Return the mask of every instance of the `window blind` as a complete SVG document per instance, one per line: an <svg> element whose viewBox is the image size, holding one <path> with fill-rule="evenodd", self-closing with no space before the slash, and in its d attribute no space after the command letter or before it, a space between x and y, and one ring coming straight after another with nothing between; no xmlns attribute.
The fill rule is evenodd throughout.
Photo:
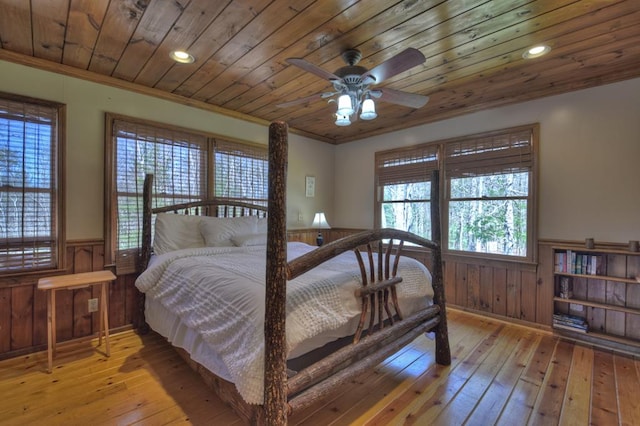
<svg viewBox="0 0 640 426"><path fill-rule="evenodd" d="M376 165L378 186L429 181L432 171L438 168L438 145L422 145L405 149L385 151L376 153Z"/></svg>
<svg viewBox="0 0 640 426"><path fill-rule="evenodd" d="M214 147L214 196L234 199L266 205L268 201L268 150L266 146L246 144L216 139Z"/></svg>
<svg viewBox="0 0 640 426"><path fill-rule="evenodd" d="M223 197L266 205L268 201L268 150L266 146L236 142L216 138L194 131L174 128L157 123L107 114L108 134L107 147L112 163L106 172L109 211L110 225L107 229L108 261L114 262L118 274L136 272L139 248L141 244L142 214L142 193L145 174L150 173L154 174L153 202L155 207L201 200L210 196Z"/></svg>
<svg viewBox="0 0 640 426"><path fill-rule="evenodd" d="M525 172L531 170L533 158L532 133L530 129L501 133L475 138L465 139L449 142L444 145L445 169L447 178L453 178L510 173Z"/></svg>
<svg viewBox="0 0 640 426"><path fill-rule="evenodd" d="M58 174L58 105L23 102L0 98L0 269L1 273L54 268L58 266L59 245L58 208L59 181Z"/></svg>
<svg viewBox="0 0 640 426"><path fill-rule="evenodd" d="M115 194L111 204L116 206L115 221L118 230L114 234L115 260L117 272L121 274L135 272L138 249L141 245L142 215L142 193L145 174L150 173L154 174L154 207L199 200L206 197L207 137L203 135L169 128L163 128L149 124L117 119L113 121L113 132L115 152Z"/></svg>

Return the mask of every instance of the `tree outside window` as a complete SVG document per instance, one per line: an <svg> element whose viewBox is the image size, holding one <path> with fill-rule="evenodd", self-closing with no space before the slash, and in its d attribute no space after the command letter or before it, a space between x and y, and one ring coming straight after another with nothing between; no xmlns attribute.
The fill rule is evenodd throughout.
<svg viewBox="0 0 640 426"><path fill-rule="evenodd" d="M529 179L529 173L510 173L495 175L451 179L450 186L448 248L454 250L497 254L523 257L527 256L527 210Z"/></svg>
<svg viewBox="0 0 640 426"><path fill-rule="evenodd" d="M10 95L0 96L0 273L14 273L57 268L61 265L64 239L61 233L63 212L60 187L63 173L58 166L60 159L60 139L59 116L64 110L63 105Z"/></svg>
<svg viewBox="0 0 640 426"><path fill-rule="evenodd" d="M194 131L107 113L107 127L111 133L106 140L113 166L107 169L106 181L111 188L107 190L107 203L112 226L107 229L108 250L106 255L111 256L119 273L135 272L142 231L142 196L145 174L154 174L153 201L154 207L199 201L211 196L239 199L267 205L268 196L268 154L266 146L224 140Z"/></svg>
<svg viewBox="0 0 640 426"><path fill-rule="evenodd" d="M375 226L402 229L430 239L430 186L428 178L432 170L439 170L444 196L440 202L443 220L443 245L447 251L494 257L502 257L534 260L535 222L535 195L533 183L535 179L535 150L538 125L530 125L386 151L376 152L376 186L378 190Z"/></svg>

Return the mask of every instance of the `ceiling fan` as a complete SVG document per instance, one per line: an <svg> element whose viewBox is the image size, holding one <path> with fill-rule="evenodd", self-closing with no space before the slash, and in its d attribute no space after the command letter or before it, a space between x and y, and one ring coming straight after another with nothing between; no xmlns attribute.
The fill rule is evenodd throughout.
<svg viewBox="0 0 640 426"><path fill-rule="evenodd" d="M341 56L347 65L340 68L333 73L327 71L301 58L288 58L287 62L328 81L332 83L334 91L321 93L276 105L283 108L306 103L321 99L332 98L337 95L336 124L343 126L351 124L351 117L357 119L359 110L361 119L368 120L376 118L375 106L373 98L383 101L413 108L420 108L428 102L430 97L387 88L371 89L372 86L423 63L425 59L424 55L418 50L414 48L409 48L369 70L357 64L363 56L358 49L347 49ZM335 102L335 98L328 101Z"/></svg>

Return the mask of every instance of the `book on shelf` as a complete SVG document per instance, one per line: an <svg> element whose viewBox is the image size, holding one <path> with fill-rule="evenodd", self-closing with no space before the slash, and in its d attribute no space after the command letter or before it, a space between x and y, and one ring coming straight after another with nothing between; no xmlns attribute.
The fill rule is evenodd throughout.
<svg viewBox="0 0 640 426"><path fill-rule="evenodd" d="M559 328L566 329L574 331L587 333L588 329L588 324L584 318L573 315L567 314L553 314L553 326Z"/></svg>
<svg viewBox="0 0 640 426"><path fill-rule="evenodd" d="M566 269L566 253L562 252L555 252L554 259L554 270L557 272L567 272Z"/></svg>
<svg viewBox="0 0 640 426"><path fill-rule="evenodd" d="M584 268L583 261L584 257L585 256L576 254L576 261L574 267L574 272L572 273L579 274L583 274L584 272Z"/></svg>
<svg viewBox="0 0 640 426"><path fill-rule="evenodd" d="M568 249L567 254L567 264L566 271L570 273L575 274L576 258L576 253Z"/></svg>
<svg viewBox="0 0 640 426"><path fill-rule="evenodd" d="M581 254L571 250L566 250L566 252L555 252L554 257L554 271L560 273L588 275L602 275L604 271L603 264L603 255Z"/></svg>
<svg viewBox="0 0 640 426"><path fill-rule="evenodd" d="M572 326L563 324L558 324L554 323L554 327L556 328L582 333L587 333L589 329L585 328L576 327Z"/></svg>
<svg viewBox="0 0 640 426"><path fill-rule="evenodd" d="M560 313L554 313L552 317L556 320L567 322L580 324L584 324L586 323L586 319L582 317L575 315Z"/></svg>
<svg viewBox="0 0 640 426"><path fill-rule="evenodd" d="M573 290L572 281L570 277L562 276L564 277L560 277L560 282L559 297L566 299L572 298L573 294Z"/></svg>

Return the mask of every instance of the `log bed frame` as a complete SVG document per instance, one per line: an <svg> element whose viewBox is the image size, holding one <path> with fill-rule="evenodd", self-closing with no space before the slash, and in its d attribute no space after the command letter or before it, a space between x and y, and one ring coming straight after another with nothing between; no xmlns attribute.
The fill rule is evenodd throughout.
<svg viewBox="0 0 640 426"><path fill-rule="evenodd" d="M286 425L288 416L308 406L315 400L329 395L331 391L378 364L424 332L435 332L436 362L442 365L451 365L446 316L440 243L439 185L437 173L433 173L431 195L432 241L407 232L390 229L377 229L358 233L327 244L287 263L286 204L286 185L288 146L288 128L285 122L272 122L269 128L269 199L267 208L223 199L217 199L152 209L152 175L146 176L144 189L143 245L141 255L141 266L146 267L151 254L151 218L154 213L171 211L176 212L197 209L199 214L231 217L252 214L267 217L266 282L264 405L248 405L235 389L235 385L216 376L191 359L186 351L176 348L185 361L203 377L206 383L249 424ZM345 251L355 252L361 271L362 286L355 294L361 300L362 311L356 334L352 342L289 377L292 373L287 367L286 339L285 332L286 290L287 282ZM403 279L395 275L404 241L424 246L432 252L432 269L433 305L404 319L398 305L395 286ZM378 254L377 271L372 253L377 245ZM369 262L363 260L360 250L365 246ZM146 323L139 328L142 333L149 331ZM142 294L140 308L144 313L144 299ZM363 336L367 315L370 320ZM383 247L382 240L388 239L389 243ZM394 250L394 240L400 241Z"/></svg>

